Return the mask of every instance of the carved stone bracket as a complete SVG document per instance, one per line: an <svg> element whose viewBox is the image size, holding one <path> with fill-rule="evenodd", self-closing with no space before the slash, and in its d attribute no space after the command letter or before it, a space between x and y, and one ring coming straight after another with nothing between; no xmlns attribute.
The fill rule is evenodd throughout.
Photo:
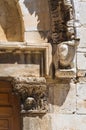
<svg viewBox="0 0 86 130"><path fill-rule="evenodd" d="M51 30L52 36L51 36L53 47L53 61L55 69L55 76L61 78L71 78L76 76L76 65L75 61L76 55L76 47L79 43L79 39L76 36L76 28L74 24L75 20L74 9L73 1L69 0L49 0L50 4L51 20Z"/></svg>
<svg viewBox="0 0 86 130"><path fill-rule="evenodd" d="M21 101L21 112L24 113L28 112L37 113L43 113L44 111L44 114L47 110L47 89L46 82L45 78L41 77L40 78L36 77L25 77L21 76L19 77L14 77L12 81L13 87L13 91L18 94L19 94Z"/></svg>
<svg viewBox="0 0 86 130"><path fill-rule="evenodd" d="M56 77L63 78L71 78L76 76L76 72L75 59L76 48L77 44L75 42L67 41L68 42L63 42L58 45L57 44L57 49L55 54L54 57L55 72Z"/></svg>

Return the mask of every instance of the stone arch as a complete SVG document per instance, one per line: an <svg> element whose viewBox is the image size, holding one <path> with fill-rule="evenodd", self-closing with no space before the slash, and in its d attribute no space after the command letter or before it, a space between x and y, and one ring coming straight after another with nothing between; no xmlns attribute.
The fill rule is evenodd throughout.
<svg viewBox="0 0 86 130"><path fill-rule="evenodd" d="M22 31L23 33L22 28L22 22L20 14L18 9L17 6L18 4L14 1L16 0L10 0L12 1L6 0L1 0L0 3L0 41L23 41L23 35Z"/></svg>

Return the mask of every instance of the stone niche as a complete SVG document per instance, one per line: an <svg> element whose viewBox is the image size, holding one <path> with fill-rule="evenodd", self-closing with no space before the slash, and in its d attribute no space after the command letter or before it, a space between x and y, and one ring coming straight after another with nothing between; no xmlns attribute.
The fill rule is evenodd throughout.
<svg viewBox="0 0 86 130"><path fill-rule="evenodd" d="M45 74L45 69L44 56L43 52L37 51L36 52L32 51L28 51L23 53L22 50L20 54L20 52L12 53L13 52L0 53L0 76L2 77L6 76L10 77L11 76L24 75L29 76L33 76L37 77L42 76Z"/></svg>
<svg viewBox="0 0 86 130"><path fill-rule="evenodd" d="M21 75L25 76L40 77L46 76L44 77L50 76L50 72L52 59L52 49L50 44L49 43L45 43L40 46L40 44L34 44L17 42L8 42L6 45L6 42L1 42L0 45L0 77L9 77ZM12 46L12 43L14 44Z"/></svg>

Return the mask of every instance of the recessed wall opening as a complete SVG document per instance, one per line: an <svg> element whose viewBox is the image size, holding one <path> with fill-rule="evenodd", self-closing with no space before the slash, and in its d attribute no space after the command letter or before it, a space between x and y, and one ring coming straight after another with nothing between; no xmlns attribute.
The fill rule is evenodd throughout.
<svg viewBox="0 0 86 130"><path fill-rule="evenodd" d="M19 75L38 76L44 76L45 72L45 66L44 55L44 51L27 51L29 52L13 53L9 52L5 53L0 53L0 71L2 74L2 71L6 73L4 74L8 73L10 76L10 74L13 75L17 74Z"/></svg>

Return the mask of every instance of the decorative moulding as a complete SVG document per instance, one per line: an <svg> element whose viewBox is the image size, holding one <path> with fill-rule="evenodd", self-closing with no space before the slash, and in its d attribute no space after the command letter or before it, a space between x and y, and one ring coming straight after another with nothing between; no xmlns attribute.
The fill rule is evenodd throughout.
<svg viewBox="0 0 86 130"><path fill-rule="evenodd" d="M33 52L39 51L44 53L45 65L45 75L46 77L50 75L50 71L52 62L52 47L50 43L41 43L41 44L39 43L35 43L31 44L33 43L19 42L0 42L0 53L12 52L13 53L29 53L31 51L35 51Z"/></svg>
<svg viewBox="0 0 86 130"><path fill-rule="evenodd" d="M56 71L55 76L59 78L72 78L76 77L76 70L71 69L65 70L67 69L60 69Z"/></svg>

